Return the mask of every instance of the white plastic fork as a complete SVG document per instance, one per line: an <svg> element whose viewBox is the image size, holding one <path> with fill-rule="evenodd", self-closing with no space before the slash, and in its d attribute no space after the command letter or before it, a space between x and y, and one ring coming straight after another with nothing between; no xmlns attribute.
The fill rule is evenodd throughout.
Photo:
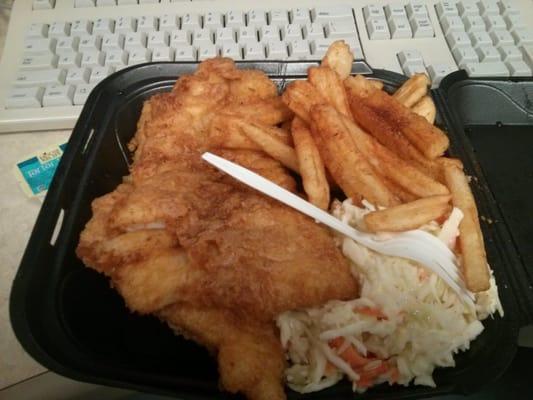
<svg viewBox="0 0 533 400"><path fill-rule="evenodd" d="M452 251L438 238L422 230L413 230L395 234L384 239L372 234L365 233L354 228L276 184L249 170L228 160L207 152L201 156L204 160L243 183L303 213L361 244L377 252L387 255L410 259L430 269L440 277L468 306L473 308L475 298L472 292L467 290L459 273L456 258Z"/></svg>

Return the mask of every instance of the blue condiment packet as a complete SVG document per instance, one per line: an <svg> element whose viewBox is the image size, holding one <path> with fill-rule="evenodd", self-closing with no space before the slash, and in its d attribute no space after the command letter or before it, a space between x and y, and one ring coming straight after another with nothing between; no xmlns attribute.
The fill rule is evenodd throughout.
<svg viewBox="0 0 533 400"><path fill-rule="evenodd" d="M66 147L66 143L57 145L41 150L19 162L15 164L15 174L20 185L24 192L30 197L44 197L49 187L57 167Z"/></svg>

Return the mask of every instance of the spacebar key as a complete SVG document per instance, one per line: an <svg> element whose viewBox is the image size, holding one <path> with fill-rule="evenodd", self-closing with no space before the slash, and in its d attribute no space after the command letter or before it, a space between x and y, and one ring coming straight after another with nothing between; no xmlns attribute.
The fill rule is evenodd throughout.
<svg viewBox="0 0 533 400"><path fill-rule="evenodd" d="M463 66L469 76L474 77L508 77L510 74L509 70L503 62L485 62L481 63L467 63Z"/></svg>

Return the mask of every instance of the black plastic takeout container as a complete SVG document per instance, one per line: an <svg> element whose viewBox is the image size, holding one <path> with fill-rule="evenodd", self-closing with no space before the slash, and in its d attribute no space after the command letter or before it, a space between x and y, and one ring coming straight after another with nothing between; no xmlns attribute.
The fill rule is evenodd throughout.
<svg viewBox="0 0 533 400"><path fill-rule="evenodd" d="M79 234L91 216L90 205L93 199L113 190L128 173L130 157L126 144L133 135L143 102L153 94L169 90L180 75L194 72L197 63L161 63L142 65L126 69L109 77L93 90L76 125L39 215L13 285L10 308L12 325L19 340L29 354L44 366L60 374L79 380L155 393L179 396L183 399L209 399L229 396L218 391L216 362L202 347L173 334L169 328L153 317L136 315L127 310L119 294L112 289L105 277L85 267L75 254ZM515 353L518 327L524 323L524 302L518 302L516 280L509 277L523 272L517 253L474 154L461 127L461 119L455 115L444 92L433 92L439 112L438 121L449 133L451 141L450 154L463 160L467 172L474 176L473 189L483 218L482 223L490 263L497 279L505 316L486 319L484 332L471 344L470 350L456 355L456 368L437 369L434 375L438 387L408 387L380 385L357 397L368 399L396 399L417 398L448 393L469 393L498 378L510 363ZM304 77L308 67L316 63L298 62L271 62L253 63L241 62L240 68L256 68L265 71L282 88L292 80ZM342 382L329 389L309 395L300 395L287 389L289 398L338 399L353 399L354 395L348 382ZM354 62L353 72L369 75L384 82L388 90L394 90L405 78L400 75L384 71L372 71L364 62ZM444 81L441 87L449 87L466 77L460 74Z"/></svg>

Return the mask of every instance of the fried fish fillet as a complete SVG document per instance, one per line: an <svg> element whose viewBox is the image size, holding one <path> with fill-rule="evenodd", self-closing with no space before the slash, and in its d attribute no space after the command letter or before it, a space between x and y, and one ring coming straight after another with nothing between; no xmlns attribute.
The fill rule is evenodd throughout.
<svg viewBox="0 0 533 400"><path fill-rule="evenodd" d="M221 113L244 106L248 120L252 120L249 104L280 104L275 85L261 71L237 70L229 59L215 59L202 63L194 75L181 77L171 92L154 96L145 102L130 148L135 151L129 175L115 191L95 200L92 205L93 215L81 235L77 253L87 266L107 275L132 311L155 314L178 332L204 345L218 357L221 388L235 393L239 392L254 400L285 398L282 381L284 356L273 319L285 310L319 305L329 300L353 298L357 292L357 284L329 231L303 215L252 190L203 162L200 156L207 149L251 169L292 191L296 191L296 183L288 171L277 161L260 151L214 148L209 135L210 123ZM262 119L279 123L287 111L280 110L277 117Z"/></svg>

